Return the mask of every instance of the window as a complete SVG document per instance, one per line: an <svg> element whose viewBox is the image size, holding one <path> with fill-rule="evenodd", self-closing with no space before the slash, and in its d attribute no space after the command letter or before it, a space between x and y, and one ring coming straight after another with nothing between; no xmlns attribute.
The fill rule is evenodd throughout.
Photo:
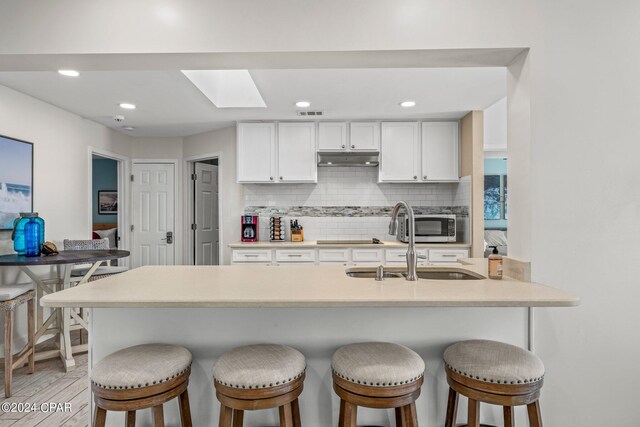
<svg viewBox="0 0 640 427"><path fill-rule="evenodd" d="M484 175L484 220L496 220L507 219L507 175Z"/></svg>

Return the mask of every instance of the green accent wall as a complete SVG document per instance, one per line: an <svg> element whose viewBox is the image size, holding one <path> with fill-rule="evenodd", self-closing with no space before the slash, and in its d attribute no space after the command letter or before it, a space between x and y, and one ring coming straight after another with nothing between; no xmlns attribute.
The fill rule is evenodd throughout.
<svg viewBox="0 0 640 427"><path fill-rule="evenodd" d="M118 187L117 161L109 159L93 159L92 168L92 211L93 223L102 224L117 224L117 215L102 215L98 214L98 191L110 190L117 191Z"/></svg>

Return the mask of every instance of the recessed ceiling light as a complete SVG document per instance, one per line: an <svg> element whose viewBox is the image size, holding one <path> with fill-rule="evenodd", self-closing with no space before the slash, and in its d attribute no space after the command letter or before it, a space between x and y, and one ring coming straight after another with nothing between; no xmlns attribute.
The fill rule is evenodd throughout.
<svg viewBox="0 0 640 427"><path fill-rule="evenodd" d="M366 165L370 165L372 163L370 161L366 161L365 163Z"/></svg>
<svg viewBox="0 0 640 427"><path fill-rule="evenodd" d="M122 128L127 131L131 131L135 129L135 127L131 126L123 126Z"/></svg>
<svg viewBox="0 0 640 427"><path fill-rule="evenodd" d="M414 107L416 105L415 101L404 101L400 103L401 108L402 107L408 108L410 107Z"/></svg>
<svg viewBox="0 0 640 427"><path fill-rule="evenodd" d="M332 165L334 163L330 162L327 162L328 165Z"/></svg>
<svg viewBox="0 0 640 427"><path fill-rule="evenodd" d="M58 70L58 73L65 76L72 77L77 77L79 76L79 72L75 70L66 70L60 69L62 70Z"/></svg>
<svg viewBox="0 0 640 427"><path fill-rule="evenodd" d="M296 106L300 108L306 108L310 107L311 103L308 101L299 101L295 103Z"/></svg>
<svg viewBox="0 0 640 427"><path fill-rule="evenodd" d="M119 106L124 109L133 110L137 107L133 104L129 103L120 103Z"/></svg>

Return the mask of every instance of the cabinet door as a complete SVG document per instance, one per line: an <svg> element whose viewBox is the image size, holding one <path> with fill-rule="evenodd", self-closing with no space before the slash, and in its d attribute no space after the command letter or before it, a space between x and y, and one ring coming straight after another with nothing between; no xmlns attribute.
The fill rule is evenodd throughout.
<svg viewBox="0 0 640 427"><path fill-rule="evenodd" d="M458 122L424 122L422 125L422 181L459 181L459 153Z"/></svg>
<svg viewBox="0 0 640 427"><path fill-rule="evenodd" d="M353 151L380 151L380 125L376 122L352 122L350 125L350 135L349 148Z"/></svg>
<svg viewBox="0 0 640 427"><path fill-rule="evenodd" d="M346 123L342 122L324 122L318 124L318 141L319 151L342 151L347 149L347 130Z"/></svg>
<svg viewBox="0 0 640 427"><path fill-rule="evenodd" d="M275 166L276 156L275 151L276 147L275 142L275 124L271 123L239 123L237 130L237 182L275 182Z"/></svg>
<svg viewBox="0 0 640 427"><path fill-rule="evenodd" d="M281 182L317 182L316 136L315 131L315 123L278 123L278 180Z"/></svg>
<svg viewBox="0 0 640 427"><path fill-rule="evenodd" d="M415 122L384 122L382 125L382 130L380 164L380 171L379 178L381 182L418 182L420 175L419 171L420 167L419 156L419 141L418 137L419 129L419 123Z"/></svg>

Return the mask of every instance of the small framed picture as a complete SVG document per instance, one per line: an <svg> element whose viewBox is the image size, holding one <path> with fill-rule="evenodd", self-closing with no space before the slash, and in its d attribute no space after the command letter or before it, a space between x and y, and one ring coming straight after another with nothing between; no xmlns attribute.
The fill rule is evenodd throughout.
<svg viewBox="0 0 640 427"><path fill-rule="evenodd" d="M113 190L106 190L104 191L98 191L98 213L102 215L108 214L112 214L114 215L118 213L118 195L117 191Z"/></svg>

